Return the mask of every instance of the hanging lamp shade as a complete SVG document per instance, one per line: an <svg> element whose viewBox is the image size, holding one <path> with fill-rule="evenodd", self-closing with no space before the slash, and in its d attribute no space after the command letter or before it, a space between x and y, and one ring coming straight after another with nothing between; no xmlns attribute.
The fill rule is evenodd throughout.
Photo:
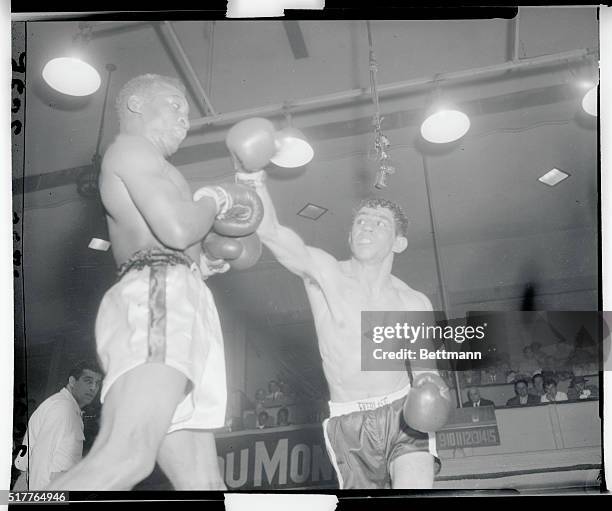
<svg viewBox="0 0 612 511"><path fill-rule="evenodd" d="M470 118L464 113L455 109L442 109L434 112L421 124L421 133L424 139L430 142L440 144L449 143L457 140L466 134L470 127Z"/></svg>
<svg viewBox="0 0 612 511"><path fill-rule="evenodd" d="M270 160L276 165L286 168L293 168L302 166L310 162L314 155L314 151L312 147L308 142L304 134L297 128L290 126L278 131L275 136L276 144L278 148L278 153Z"/></svg>
<svg viewBox="0 0 612 511"><path fill-rule="evenodd" d="M582 100L582 107L584 111L588 114L592 116L598 116L598 107L597 103L598 97L597 98L598 90L598 84L589 89L584 96Z"/></svg>
<svg viewBox="0 0 612 511"><path fill-rule="evenodd" d="M101 79L99 74L96 69L79 58L65 57L51 59L44 67L42 73L43 78L50 87L64 94L75 96L86 96L92 94L98 90L101 84Z"/></svg>

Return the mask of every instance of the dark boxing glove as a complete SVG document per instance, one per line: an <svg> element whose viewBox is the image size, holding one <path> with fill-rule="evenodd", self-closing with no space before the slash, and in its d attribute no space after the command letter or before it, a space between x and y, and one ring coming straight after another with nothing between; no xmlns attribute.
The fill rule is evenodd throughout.
<svg viewBox="0 0 612 511"><path fill-rule="evenodd" d="M435 432L441 429L447 422L453 407L448 387L442 378L434 373L422 373L415 376L403 406L403 414L405 422L413 429L424 432Z"/></svg>
<svg viewBox="0 0 612 511"><path fill-rule="evenodd" d="M204 187L196 191L194 195L194 200L198 200L204 196L211 197L215 202L217 210L216 218L213 225L213 230L219 234L232 237L245 236L255 232L263 217L263 205L260 198L254 190L247 186L239 184L223 184L223 185Z"/></svg>
<svg viewBox="0 0 612 511"><path fill-rule="evenodd" d="M242 270L247 269L255 265L261 257L262 251L262 245L260 240L256 233L251 234L251 235L239 238L238 239L244 247L239 257L233 260L229 261L230 265L233 270Z"/></svg>
<svg viewBox="0 0 612 511"><path fill-rule="evenodd" d="M230 268L236 270L241 270L246 269L256 264L260 257L262 252L262 246L258 236L254 233L248 236L242 237L227 237L211 232L207 236L202 242L202 246L206 259L213 260L223 260L229 263Z"/></svg>

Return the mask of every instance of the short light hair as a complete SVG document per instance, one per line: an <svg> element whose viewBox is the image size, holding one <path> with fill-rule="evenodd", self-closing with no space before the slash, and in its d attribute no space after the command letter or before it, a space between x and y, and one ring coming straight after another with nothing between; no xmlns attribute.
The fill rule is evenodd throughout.
<svg viewBox="0 0 612 511"><path fill-rule="evenodd" d="M156 91L160 86L167 85L177 89L185 95L186 89L182 82L176 78L154 74L144 74L131 79L124 85L117 96L115 104L116 109L120 122L122 122L128 110L127 105L129 98L133 95L137 95L146 98L151 98Z"/></svg>
<svg viewBox="0 0 612 511"><path fill-rule="evenodd" d="M375 209L380 208L388 209L393 215L395 223L396 235L407 237L408 235L408 230L409 222L407 217L402 208L395 202L385 199L377 197L370 197L361 201L353 213L353 221L361 209L366 207Z"/></svg>

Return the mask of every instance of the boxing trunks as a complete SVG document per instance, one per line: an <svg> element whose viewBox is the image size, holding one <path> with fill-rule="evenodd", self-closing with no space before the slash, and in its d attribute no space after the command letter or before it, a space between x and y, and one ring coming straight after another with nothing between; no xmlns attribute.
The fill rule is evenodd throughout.
<svg viewBox="0 0 612 511"><path fill-rule="evenodd" d="M391 462L400 456L414 452L431 452L438 464L435 442L435 435L416 431L407 426L402 415L404 399L409 390L410 386L389 395L349 402L339 403L329 402L330 417L322 423L327 451L338 478L340 489L391 489L390 468Z"/></svg>
<svg viewBox="0 0 612 511"><path fill-rule="evenodd" d="M110 388L119 377L137 366L150 363L162 363L183 373L191 383L189 392L177 407L168 432L184 429L211 429L224 425L227 396L223 339L218 313L211 293L204 282L199 266L183 253L164 249L155 249L138 252L119 268L119 281L105 293L96 318L96 340L98 355L106 374L101 393L102 403Z"/></svg>

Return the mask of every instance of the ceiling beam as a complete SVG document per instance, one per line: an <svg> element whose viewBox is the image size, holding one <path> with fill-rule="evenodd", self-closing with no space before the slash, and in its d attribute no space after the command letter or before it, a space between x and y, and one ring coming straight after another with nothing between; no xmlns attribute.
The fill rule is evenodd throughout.
<svg viewBox="0 0 612 511"><path fill-rule="evenodd" d="M467 81L486 76L505 73L505 72L542 67L579 60L596 53L594 49L581 49L524 59L517 62L507 62L490 66L469 69L456 72L438 74L433 77L420 78L406 81L396 82L380 86L378 92L380 96L401 92L411 89L422 88L436 84L440 85L446 82ZM359 88L326 95L290 101L249 109L208 116L190 121L191 129L214 124L227 124L251 117L266 116L282 114L288 109L292 112L302 111L359 100L368 99L371 95L370 88Z"/></svg>
<svg viewBox="0 0 612 511"><path fill-rule="evenodd" d="M537 105L546 105L564 101L576 95L576 90L569 84L557 84L544 87L494 96L489 96L458 103L459 107L477 111L479 115L493 114L515 110L520 107L527 108ZM89 164L81 166L17 178L12 180L13 195L25 194L75 183L82 175L93 171L93 166ZM302 128L309 140L313 141L371 134L371 117L362 117L346 121L327 122ZM171 163L178 167L198 162L202 162L227 157L227 147L222 139L182 147L171 159ZM385 123L388 130L403 129L419 121L423 106L408 110L400 110L385 113Z"/></svg>
<svg viewBox="0 0 612 511"><path fill-rule="evenodd" d="M283 21L283 25L286 32L293 55L295 59L300 59L309 57L302 31L298 21Z"/></svg>
<svg viewBox="0 0 612 511"><path fill-rule="evenodd" d="M161 36L175 49L178 54L179 60L179 66L188 79L191 84L194 88L196 93L195 96L203 112L207 112L213 116L217 115L200 80L185 51L170 21L164 21L162 24ZM164 32L163 28L167 29Z"/></svg>

